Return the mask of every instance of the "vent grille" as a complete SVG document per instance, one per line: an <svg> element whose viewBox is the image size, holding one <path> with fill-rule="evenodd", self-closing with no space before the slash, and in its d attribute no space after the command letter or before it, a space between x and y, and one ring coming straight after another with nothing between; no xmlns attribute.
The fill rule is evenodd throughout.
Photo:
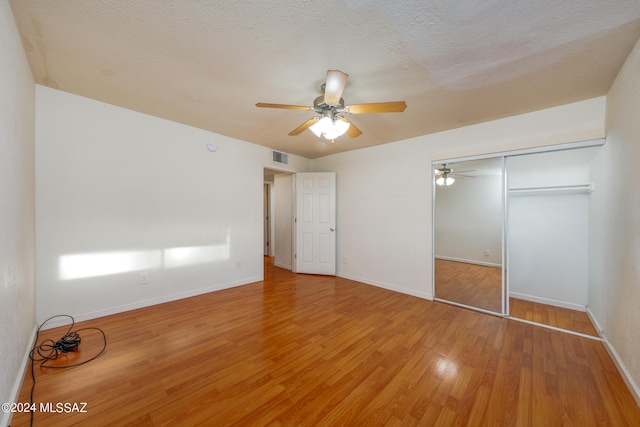
<svg viewBox="0 0 640 427"><path fill-rule="evenodd" d="M273 162L284 164L288 164L288 154L274 150L272 153L272 157Z"/></svg>

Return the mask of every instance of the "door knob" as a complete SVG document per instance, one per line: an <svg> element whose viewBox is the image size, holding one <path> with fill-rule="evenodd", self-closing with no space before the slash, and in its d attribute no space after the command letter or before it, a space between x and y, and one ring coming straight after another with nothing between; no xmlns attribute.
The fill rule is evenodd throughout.
<svg viewBox="0 0 640 427"><path fill-rule="evenodd" d="M335 229L336 228L332 227L330 229L331 232L335 231Z"/></svg>

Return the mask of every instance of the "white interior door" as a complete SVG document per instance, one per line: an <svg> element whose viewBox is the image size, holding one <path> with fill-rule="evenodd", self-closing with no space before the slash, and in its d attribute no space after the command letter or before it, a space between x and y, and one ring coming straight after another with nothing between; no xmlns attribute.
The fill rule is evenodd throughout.
<svg viewBox="0 0 640 427"><path fill-rule="evenodd" d="M296 173L296 216L295 220L296 232L296 245L295 260L296 272L301 273L329 275L336 275L336 172L324 172L322 173Z"/></svg>

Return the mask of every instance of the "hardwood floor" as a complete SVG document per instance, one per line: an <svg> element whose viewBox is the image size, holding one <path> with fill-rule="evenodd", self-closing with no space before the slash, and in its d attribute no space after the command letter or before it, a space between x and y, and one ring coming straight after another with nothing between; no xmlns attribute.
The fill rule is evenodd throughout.
<svg viewBox="0 0 640 427"><path fill-rule="evenodd" d="M294 274L265 263L265 281L80 323L75 328L95 326L106 331L108 350L96 360L76 368L59 370L36 370L37 380L34 402L87 402L86 413L35 413L35 426L210 426L377 426L441 426L456 425L517 426L627 426L640 425L640 411L601 342L394 292L340 278ZM83 334L80 352L69 356L72 361L88 358L100 348L99 334ZM28 403L31 379L27 374L18 401ZM29 425L29 414L15 414L12 427ZM42 338L62 336L66 327L43 332Z"/></svg>
<svg viewBox="0 0 640 427"><path fill-rule="evenodd" d="M510 315L513 317L530 321L592 336L597 337L599 336L594 326L586 312L574 310L527 301L520 299L510 298Z"/></svg>
<svg viewBox="0 0 640 427"><path fill-rule="evenodd" d="M501 312L501 269L493 267L436 259L435 264L436 297L455 302L496 312ZM587 314L583 312L514 298L509 299L511 317L522 319L596 337L598 334Z"/></svg>

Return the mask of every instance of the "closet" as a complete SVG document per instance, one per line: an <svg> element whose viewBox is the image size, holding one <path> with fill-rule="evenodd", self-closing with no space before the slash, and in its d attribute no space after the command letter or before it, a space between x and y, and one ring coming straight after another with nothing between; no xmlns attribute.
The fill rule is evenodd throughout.
<svg viewBox="0 0 640 427"><path fill-rule="evenodd" d="M433 161L434 298L439 301L590 336L598 336L586 313L588 300L589 195L597 189L590 179L590 162L603 141L597 140L559 146L455 159Z"/></svg>

